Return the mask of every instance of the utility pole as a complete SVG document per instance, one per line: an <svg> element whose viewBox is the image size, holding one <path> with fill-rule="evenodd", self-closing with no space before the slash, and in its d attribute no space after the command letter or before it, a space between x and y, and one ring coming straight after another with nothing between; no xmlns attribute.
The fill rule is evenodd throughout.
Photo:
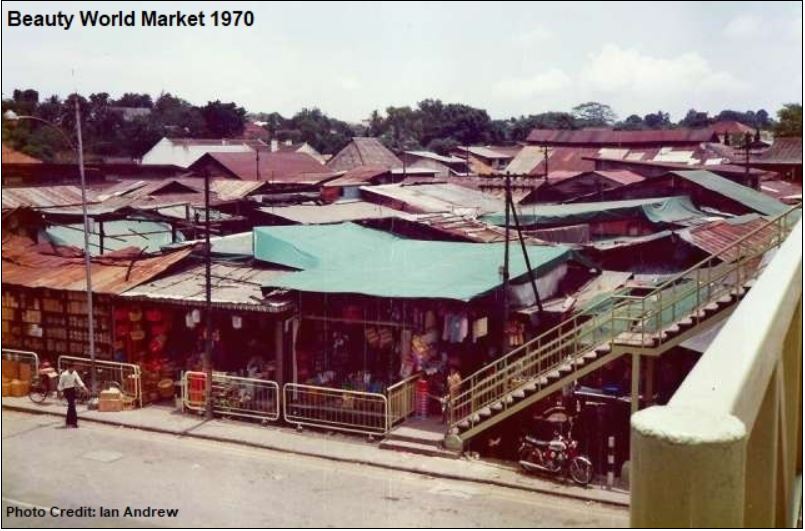
<svg viewBox="0 0 805 531"><path fill-rule="evenodd" d="M754 188L758 188L752 181L750 184L750 180L749 172L750 168L749 164L750 158L750 153L751 135L747 132L744 136L745 163L745 184Z"/></svg>
<svg viewBox="0 0 805 531"><path fill-rule="evenodd" d="M548 151L548 146L546 142L543 146L543 153L545 164L545 182L547 185L549 178L549 172Z"/></svg>
<svg viewBox="0 0 805 531"><path fill-rule="evenodd" d="M212 390L212 360L211 356L212 350L211 289L211 255L210 232L210 191L209 172L207 169L204 173L205 228L205 339L204 365L205 373L205 405L206 403L205 416L208 419L212 419L213 415Z"/></svg>
<svg viewBox="0 0 805 531"><path fill-rule="evenodd" d="M255 146L256 160L256 177L257 181L260 181L260 151L259 146Z"/></svg>
<svg viewBox="0 0 805 531"><path fill-rule="evenodd" d="M510 175L507 171L505 179L506 194L505 209L505 231L504 264L502 269L503 285L503 324L501 330L501 355L505 354L508 347L506 329L509 319L509 302L508 298L509 278L509 241L510 237L509 218L509 203L508 198L510 194Z"/></svg>
<svg viewBox="0 0 805 531"><path fill-rule="evenodd" d="M85 276L87 299L87 306L88 344L91 363L91 394L93 398L97 396L96 358L95 345L93 295L91 274L90 231L87 204L86 181L83 154L83 145L79 104L77 94L74 101L77 141L77 151L82 199L82 213L84 228L84 250Z"/></svg>
<svg viewBox="0 0 805 531"><path fill-rule="evenodd" d="M518 237L531 284L535 298L535 301L540 312L543 311L541 300L538 290L534 273L532 269L530 260L519 220L519 216L516 210L510 188L507 184L506 196L507 205L511 205L511 210L518 236ZM508 184L508 171L507 173L507 182Z"/></svg>

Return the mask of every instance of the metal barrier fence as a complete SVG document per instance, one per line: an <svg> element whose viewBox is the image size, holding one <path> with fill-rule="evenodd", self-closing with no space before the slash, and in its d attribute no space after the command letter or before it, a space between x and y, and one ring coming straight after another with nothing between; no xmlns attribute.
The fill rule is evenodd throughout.
<svg viewBox="0 0 805 531"><path fill-rule="evenodd" d="M33 375L37 375L39 370L39 358L36 352L2 348L2 359L8 359L8 360L26 363L33 365L32 372Z"/></svg>
<svg viewBox="0 0 805 531"><path fill-rule="evenodd" d="M268 380L231 376L221 373L213 373L212 386L213 413L219 415L271 421L276 421L280 418L279 387L276 382ZM203 412L206 406L205 395L206 373L193 371L182 373L182 399L183 407L192 411Z"/></svg>
<svg viewBox="0 0 805 531"><path fill-rule="evenodd" d="M285 420L292 424L374 435L382 435L388 431L388 399L384 394L362 392L289 383L283 387L283 411Z"/></svg>
<svg viewBox="0 0 805 531"><path fill-rule="evenodd" d="M63 371L69 362L80 372L90 372L94 362L96 380L101 387L114 383L118 384L124 394L130 396L142 407L142 391L141 370L139 365L101 360L92 361L91 359L71 356L59 356L57 364L59 372ZM91 385L87 380L86 385Z"/></svg>
<svg viewBox="0 0 805 531"><path fill-rule="evenodd" d="M417 373L387 388L388 403L387 424L388 430L392 427L414 413L416 406L416 384L423 374Z"/></svg>

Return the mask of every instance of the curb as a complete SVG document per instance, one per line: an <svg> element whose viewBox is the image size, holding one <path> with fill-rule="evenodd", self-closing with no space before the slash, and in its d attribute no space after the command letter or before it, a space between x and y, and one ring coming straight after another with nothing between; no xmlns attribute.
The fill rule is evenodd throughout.
<svg viewBox="0 0 805 531"><path fill-rule="evenodd" d="M438 478L493 485L502 487L602 504L622 508L628 508L630 504L612 500L605 500L595 499L571 492L563 492L532 486L492 479L485 479L442 472L430 471L421 469L371 461L335 456L328 454L297 450L212 435L199 434L131 424L126 424L118 421L90 418L85 416L80 419L84 422L91 422L104 425L121 427L156 433L192 438L269 450L303 456L329 460L338 462L363 465ZM3 404L1 409L37 415L47 415L64 418L67 414L50 411L39 411L13 405Z"/></svg>

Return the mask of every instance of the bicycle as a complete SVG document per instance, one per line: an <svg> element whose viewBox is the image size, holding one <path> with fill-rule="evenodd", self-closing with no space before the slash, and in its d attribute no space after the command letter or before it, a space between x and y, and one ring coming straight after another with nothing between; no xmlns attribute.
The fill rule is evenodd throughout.
<svg viewBox="0 0 805 531"><path fill-rule="evenodd" d="M61 392L57 390L57 385L53 383L54 380L58 381L58 377L52 377L49 375L43 374L36 376L30 387L28 396L31 401L38 404L42 403L52 394L64 404L66 404L66 399ZM89 403L93 396L90 390L86 388L79 388L76 392L76 403L82 405ZM98 389L107 389L112 387L122 391L121 383L111 380L104 380L98 383ZM89 381L88 376L88 370L81 374L82 381Z"/></svg>

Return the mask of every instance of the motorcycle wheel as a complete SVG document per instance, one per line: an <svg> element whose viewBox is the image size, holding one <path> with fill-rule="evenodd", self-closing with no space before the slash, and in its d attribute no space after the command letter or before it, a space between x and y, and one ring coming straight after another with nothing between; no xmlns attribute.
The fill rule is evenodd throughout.
<svg viewBox="0 0 805 531"><path fill-rule="evenodd" d="M582 486L586 486L591 482L593 474L593 468L592 464L588 458L579 456L572 459L569 465L569 473L574 482Z"/></svg>

